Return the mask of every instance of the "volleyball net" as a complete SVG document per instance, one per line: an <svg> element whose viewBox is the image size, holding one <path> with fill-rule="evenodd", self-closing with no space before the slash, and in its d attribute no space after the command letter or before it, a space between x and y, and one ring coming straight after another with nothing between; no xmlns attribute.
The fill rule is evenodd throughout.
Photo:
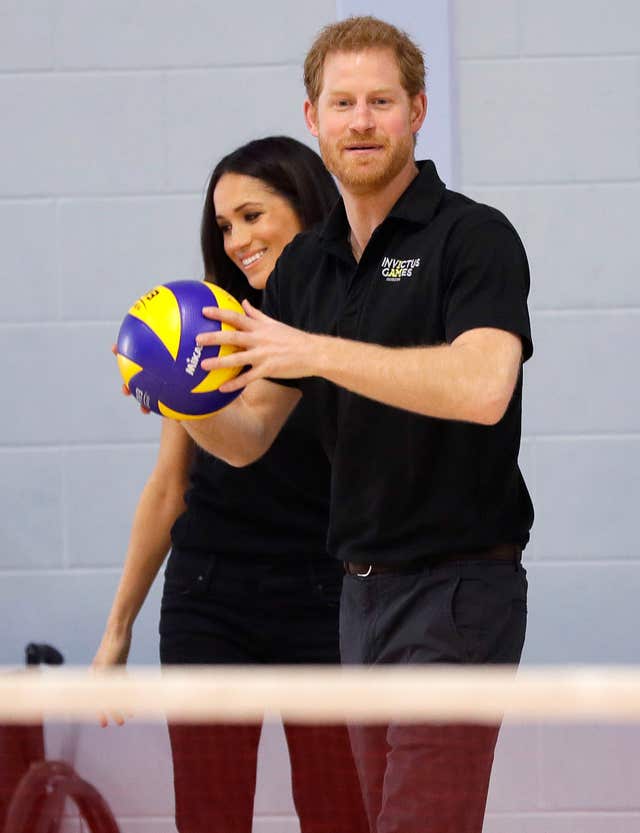
<svg viewBox="0 0 640 833"><path fill-rule="evenodd" d="M161 833L208 831L219 833L388 833L458 833L481 829L486 833L636 833L640 828L640 669L633 667L477 667L216 667L115 670L100 672L66 668L0 671L0 832L15 833ZM482 783L492 771L485 810Z"/></svg>

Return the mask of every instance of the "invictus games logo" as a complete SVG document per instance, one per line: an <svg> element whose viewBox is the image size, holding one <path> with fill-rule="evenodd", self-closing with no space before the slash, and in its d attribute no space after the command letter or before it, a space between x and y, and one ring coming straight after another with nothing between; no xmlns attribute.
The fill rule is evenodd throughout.
<svg viewBox="0 0 640 833"><path fill-rule="evenodd" d="M381 272L386 281L399 281L404 277L411 277L414 269L420 266L420 258L408 259L404 260L386 257L382 259Z"/></svg>

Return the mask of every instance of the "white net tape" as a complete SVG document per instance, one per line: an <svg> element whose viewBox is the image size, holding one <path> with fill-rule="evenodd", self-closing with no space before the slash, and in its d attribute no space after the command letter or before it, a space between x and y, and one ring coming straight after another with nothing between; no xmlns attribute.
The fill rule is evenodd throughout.
<svg viewBox="0 0 640 833"><path fill-rule="evenodd" d="M60 717L94 721L97 712L124 711L139 718L210 722L243 722L262 718L267 713L278 712L285 719L302 723L414 721L459 721L492 722L506 718L522 721L640 721L640 669L633 667L524 667L515 672L511 667L454 667L450 666L361 668L353 667L215 667L115 670L95 672L79 669L0 671L0 723L27 723Z"/></svg>

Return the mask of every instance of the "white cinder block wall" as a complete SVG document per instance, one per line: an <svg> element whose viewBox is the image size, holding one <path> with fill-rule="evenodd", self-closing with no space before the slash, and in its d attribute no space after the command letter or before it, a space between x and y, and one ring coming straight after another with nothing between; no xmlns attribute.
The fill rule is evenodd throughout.
<svg viewBox="0 0 640 833"><path fill-rule="evenodd" d="M158 421L132 417L132 404L117 397L118 378L108 349L129 301L157 281L200 274L197 228L204 183L210 166L225 152L253 136L281 131L307 140L301 116L300 60L315 30L337 16L334 0L280 0L248 7L188 0L84 2L77 0L0 0L0 279L0 370L3 386L0 426L0 663L19 664L26 641L47 639L63 649L69 662L86 663L95 648L119 572L134 502L154 457ZM527 556L532 595L526 662L637 662L637 602L640 580L635 514L640 496L640 400L637 365L640 300L638 229L640 199L640 3L629 0L451 0L457 88L459 189L504 209L523 235L533 269L532 315L537 352L526 373L525 440L521 459L534 496L538 516ZM541 729L504 732L490 799L489 833L632 833L640 824L635 735ZM295 830L275 776L262 784L258 804L264 830ZM137 626L132 661L156 662L157 588ZM126 830L171 830L167 787L150 823L139 805L120 808ZM281 748L270 734L266 751L271 761L284 761Z"/></svg>
<svg viewBox="0 0 640 833"><path fill-rule="evenodd" d="M530 582L530 624L525 653L525 662L638 662L640 567L636 515L640 497L640 401L637 360L640 349L640 255L637 243L640 212L640 5L632 0L454 0L454 33L458 80L460 190L503 209L522 234L532 266L531 312L537 352L527 369L522 464L532 490L537 514L527 560ZM484 833L631 833L640 829L640 791L637 728L543 726L503 728L496 759Z"/></svg>
<svg viewBox="0 0 640 833"><path fill-rule="evenodd" d="M537 351L526 372L523 465L533 490L537 516L527 560L531 579L531 624L525 657L528 662L639 662L637 638L640 567L636 515L640 494L640 390L637 361L640 350L640 251L637 241L640 218L640 3L629 0L455 0L455 34L459 87L459 141L461 189L504 210L522 234L532 266L532 320Z"/></svg>
<svg viewBox="0 0 640 833"><path fill-rule="evenodd" d="M0 433L0 663L20 663L25 642L46 639L61 647L70 663L87 663L95 650L119 573L135 501L154 458L159 420L135 418L132 404L118 395L118 373L109 350L124 311L141 292L165 280L200 276L199 221L203 192L211 166L226 152L255 136L284 132L309 141L302 119L301 59L316 30L336 17L334 0L275 0L267 6L208 3L197 0L115 0L87 3L77 0L0 0L0 205L2 301L0 305L0 371L3 384ZM157 662L158 586L137 625L131 661Z"/></svg>
<svg viewBox="0 0 640 833"><path fill-rule="evenodd" d="M154 456L157 420L132 419L131 405L114 394L118 376L108 349L128 302L158 280L199 275L197 226L206 172L221 154L252 136L281 131L308 140L301 118L300 61L315 30L336 15L335 2L319 0L305 6L286 0L248 12L194 1L85 3L74 0L3 0L0 30L0 208L1 248L0 361L4 390L0 421L0 618L0 662L19 662L25 641L47 637L61 646L70 662L86 662L91 656L117 578L134 502ZM456 0L452 7L458 97L458 187L505 209L521 232L530 254L533 276L532 309L537 352L528 370L523 465L534 493L537 517L528 559L532 581L532 606L526 661L637 661L631 617L640 582L634 517L640 460L637 370L640 254L636 242L640 181L640 6L632 0L482 0ZM139 621L132 660L155 662L157 590Z"/></svg>

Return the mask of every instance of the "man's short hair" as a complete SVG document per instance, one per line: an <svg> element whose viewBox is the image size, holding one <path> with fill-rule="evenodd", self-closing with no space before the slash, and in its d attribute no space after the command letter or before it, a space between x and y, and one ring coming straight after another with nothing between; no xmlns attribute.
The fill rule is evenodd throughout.
<svg viewBox="0 0 640 833"><path fill-rule="evenodd" d="M394 53L399 67L402 84L410 98L425 90L425 70L423 53L405 32L390 24L372 16L352 16L344 20L328 25L321 30L307 54L304 65L304 82L308 98L312 104L316 104L322 87L324 62L328 54L338 52L358 52L368 49L389 49Z"/></svg>

